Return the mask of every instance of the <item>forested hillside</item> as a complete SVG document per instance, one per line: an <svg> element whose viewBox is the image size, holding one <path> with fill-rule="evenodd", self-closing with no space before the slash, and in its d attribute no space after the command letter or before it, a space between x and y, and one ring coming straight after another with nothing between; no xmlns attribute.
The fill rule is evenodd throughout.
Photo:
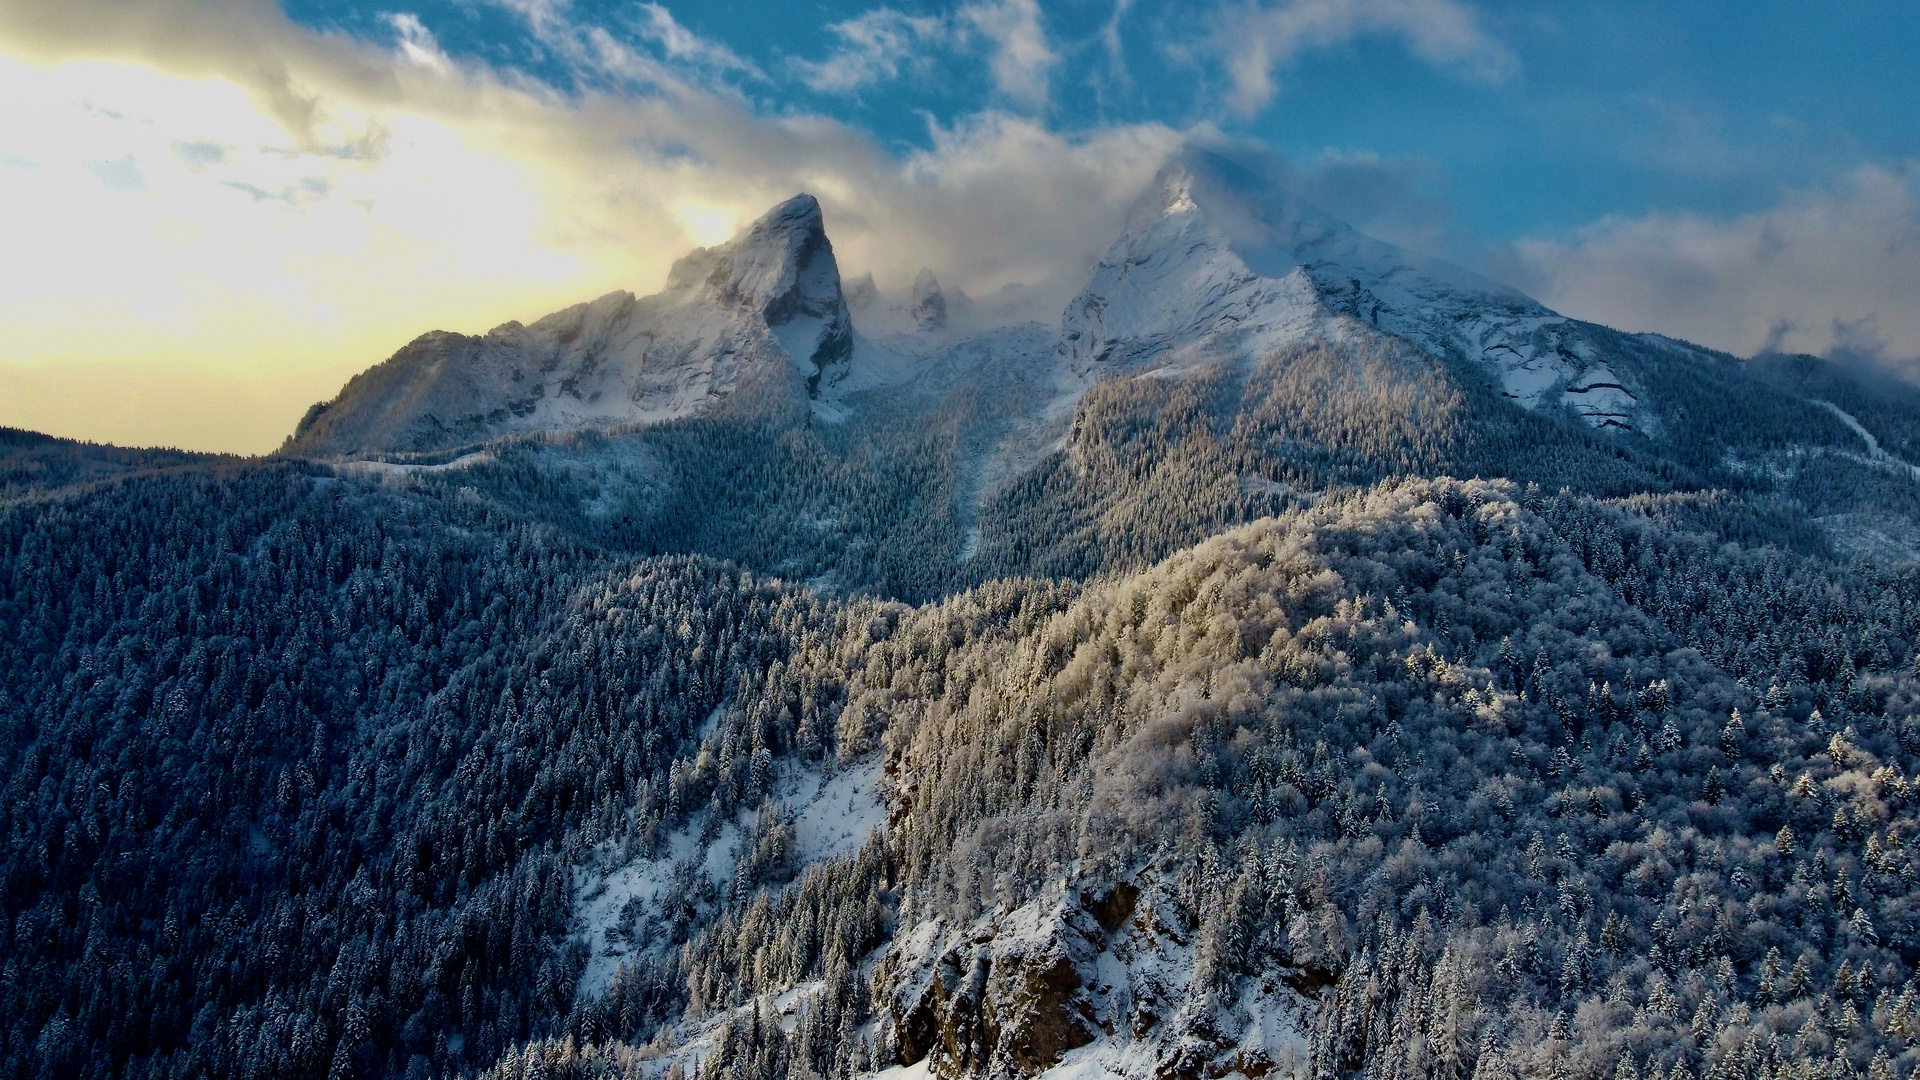
<svg viewBox="0 0 1920 1080"><path fill-rule="evenodd" d="M138 473L207 465L219 462L223 456L164 449L132 449L56 438L18 429L0 428L0 503L38 498L55 491Z"/></svg>
<svg viewBox="0 0 1920 1080"><path fill-rule="evenodd" d="M1218 207L1223 190L1165 171L1061 322L960 331L930 317L883 340L857 337L816 202L796 197L730 244L691 255L660 297L617 295L483 338L428 337L317 410L283 454L248 461L0 436L0 1077L774 1080L1389 1078L1608 1080L1909 1080L1920 1062L1920 453L1920 392L1809 357L1747 360L1567 319L1512 291L1282 206Z"/></svg>
<svg viewBox="0 0 1920 1080"><path fill-rule="evenodd" d="M1317 1070L1604 1075L1630 1054L1640 1072L1904 1068L1916 948L1907 785L1920 747L1911 670L1920 629L1920 577L1720 543L1705 495L1606 500L1481 483L1425 481L1331 491L1139 573L1086 586L1022 579L969 590L920 610L869 600L831 602L700 559L622 556L487 508L283 466L140 481L7 516L8 1075L435 1075L494 1063L525 1071L525 1038L571 1037L580 1068L671 1057L661 1031L815 979L832 989L798 1027L734 1022L702 1061L744 1077L882 1067L904 1050L893 1012L907 960L884 961L921 925L960 926L1052 896L1142 889L1192 952L1157 983L1161 1033L1228 1042L1240 983L1295 971ZM801 868L777 846L724 889L681 894L693 906L598 998L575 998L574 865L651 854L699 822L764 818L768 777L795 762L846 763L883 756L894 823L856 856ZM977 1065L1019 1073L986 1047Z"/></svg>
<svg viewBox="0 0 1920 1080"><path fill-rule="evenodd" d="M1920 631L1920 578L1909 571L1860 578L1775 552L1742 553L1620 507L1481 484L1413 482L1328 499L1312 510L1234 530L1143 574L1079 592L1035 584L989 586L904 618L847 671L842 732L883 743L897 801L886 841L838 870L847 886L890 900L897 951L928 927L965 927L1052 896L1103 897L1122 885L1152 897L1170 933L1191 940L1184 964L1132 984L1133 1019L1084 1040L1133 1036L1161 1048L1160 1065L1210 1076L1209 1060L1271 1068L1238 1056L1235 1003L1284 972L1309 1004L1310 1075L1829 1076L1909 1072L1920 924L1907 843L1915 826L1908 780L1920 759L1911 650ZM695 1009L744 1008L704 1061L712 1076L832 1074L911 1049L912 977L882 963L872 995L897 1006L872 1029L802 1021L793 1036L752 1013L758 998L853 962L809 941L800 927L832 924L845 895L804 885L763 909L759 901L584 1013L576 1034L599 1035L645 1013L621 994L691 993ZM1017 1036L1006 1035L944 1065L1020 1075ZM546 1047L589 1073L662 1053L660 1047L583 1050ZM976 1023L962 994L927 1021L937 1027Z"/></svg>
<svg viewBox="0 0 1920 1080"><path fill-rule="evenodd" d="M709 562L608 560L543 530L360 489L292 466L130 483L100 495L4 519L4 792L7 977L0 995L8 1074L280 1076L403 1073L416 1054L437 1064L485 1063L518 1040L554 1027L570 1006L578 960L566 947L569 859L580 838L631 826L636 795L658 786L685 739L724 698L754 684L803 629L827 617L817 601Z"/></svg>

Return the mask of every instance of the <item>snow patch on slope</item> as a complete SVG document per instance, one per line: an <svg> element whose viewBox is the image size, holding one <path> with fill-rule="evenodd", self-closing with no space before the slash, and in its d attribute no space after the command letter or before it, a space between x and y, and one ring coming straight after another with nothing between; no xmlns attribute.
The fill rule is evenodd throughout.
<svg viewBox="0 0 1920 1080"><path fill-rule="evenodd" d="M658 858L640 858L609 870L586 867L576 871L574 918L589 957L576 991L585 998L605 993L622 962L649 944L635 928L662 922L660 906L678 876L693 870L717 891L730 884L751 824L739 816L709 824L704 810L667 837ZM798 866L853 854L887 818L880 759L875 757L830 773L819 767L776 766L773 794L776 804L794 816ZM701 728L710 734L719 714L718 709ZM700 836L711 830L714 838L703 849Z"/></svg>
<svg viewBox="0 0 1920 1080"><path fill-rule="evenodd" d="M395 479L421 474L430 474L456 471L492 461L494 456L486 451L476 451L461 455L445 463L429 464L372 460L356 460L337 463L333 467L336 471L350 475L368 476L384 479Z"/></svg>
<svg viewBox="0 0 1920 1080"><path fill-rule="evenodd" d="M876 757L828 775L815 770L795 773L780 804L794 814L797 843L802 864L853 854L864 844L873 831L887 821L880 760Z"/></svg>
<svg viewBox="0 0 1920 1080"><path fill-rule="evenodd" d="M602 995L611 984L622 960L643 944L633 940L630 929L656 907L674 880L676 867L700 859L703 866L709 861L699 851L696 826L690 825L673 833L665 843L666 854L657 859L641 859L600 876L588 871L579 872L575 890L576 899L574 915L589 956L575 992L584 997ZM732 839L737 843L738 826Z"/></svg>

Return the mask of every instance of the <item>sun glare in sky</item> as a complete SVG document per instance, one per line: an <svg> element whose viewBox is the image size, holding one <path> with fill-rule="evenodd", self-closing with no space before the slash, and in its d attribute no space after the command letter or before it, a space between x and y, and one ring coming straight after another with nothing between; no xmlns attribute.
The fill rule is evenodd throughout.
<svg viewBox="0 0 1920 1080"><path fill-rule="evenodd" d="M237 86L219 79L183 79L133 64L89 62L43 67L0 57L1 200L11 210L0 218L0 356L11 368L5 422L101 440L154 439L181 425L138 415L161 404L151 394L168 376L227 387L244 401L203 400L193 421L201 448L267 450L289 431L305 399L327 398L341 381L429 326L478 331L511 317L534 317L594 290L660 272L658 253L595 244L589 234L556 240L545 212L544 178L525 162L443 122L394 110L374 114L334 104L303 146ZM697 207L680 215L700 242L722 235L732 217L717 207ZM76 372L93 387L77 394L69 381Z"/></svg>

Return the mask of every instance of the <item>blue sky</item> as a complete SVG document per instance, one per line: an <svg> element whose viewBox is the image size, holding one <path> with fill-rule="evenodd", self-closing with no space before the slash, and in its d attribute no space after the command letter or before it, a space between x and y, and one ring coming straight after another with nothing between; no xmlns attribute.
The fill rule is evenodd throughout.
<svg viewBox="0 0 1920 1080"><path fill-rule="evenodd" d="M1303 197L1366 231L1497 277L1578 318L1685 338L1745 356L1773 349L1864 357L1920 378L1920 3L1850 0L1827 4L1548 0L1059 0L802 0L0 0L0 202L33 210L0 217L0 423L95 439L238 450L271 449L310 403L421 332L479 331L619 288L648 293L686 249L716 242L795 190L820 196L843 268L901 289L922 266L974 294L1020 283L1036 318L1056 318L1158 163L1183 141L1230 142Z"/></svg>
<svg viewBox="0 0 1920 1080"><path fill-rule="evenodd" d="M1179 128L1209 123L1308 163L1329 155L1373 155L1392 165L1461 232L1486 242L1563 231L1605 216L1688 210L1724 215L1765 209L1790 189L1826 182L1856 166L1920 158L1920 4L1874 0L1837 3L1615 2L1403 4L1408 14L1301 44L1272 63L1273 95L1260 102L1238 101L1224 53L1254 11L1310 6L1072 0L1039 5L1039 26L1050 54L1043 100L1008 93L992 79L990 43L951 32L966 4L712 1L662 5L676 25L742 62L713 72L766 112L816 111L868 130L894 148L926 147L930 120L944 125L989 108L1027 112L1066 132L1153 120ZM527 30L533 3L293 1L288 14L310 27L386 41L396 7L415 15L449 55L513 68L568 90L596 81ZM854 50L845 30L878 13L939 27L892 67L853 87L810 87L809 68ZM667 56L650 12L640 4L551 4L555 15ZM1462 55L1422 55L1416 28L1428 7L1458 7L1482 40Z"/></svg>

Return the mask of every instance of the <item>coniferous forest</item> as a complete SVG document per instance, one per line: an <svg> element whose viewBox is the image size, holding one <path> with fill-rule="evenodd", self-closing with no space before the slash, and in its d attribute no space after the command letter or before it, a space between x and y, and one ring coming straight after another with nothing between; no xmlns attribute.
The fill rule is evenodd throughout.
<svg viewBox="0 0 1920 1080"><path fill-rule="evenodd" d="M1920 396L1806 357L1741 360L1588 328L1650 399L1635 430L1598 429L1567 408L1521 408L1467 358L1379 333L1301 342L1247 359L1093 378L1051 429L1035 425L1040 379L989 348L936 381L864 390L846 415L725 408L624 428L526 433L414 452L225 458L85 445L8 432L0 448L0 1077L833 1080L918 1068L948 1080L1066 1075L1626 1080L1907 1080L1920 1064L1920 518L1914 444Z"/></svg>

